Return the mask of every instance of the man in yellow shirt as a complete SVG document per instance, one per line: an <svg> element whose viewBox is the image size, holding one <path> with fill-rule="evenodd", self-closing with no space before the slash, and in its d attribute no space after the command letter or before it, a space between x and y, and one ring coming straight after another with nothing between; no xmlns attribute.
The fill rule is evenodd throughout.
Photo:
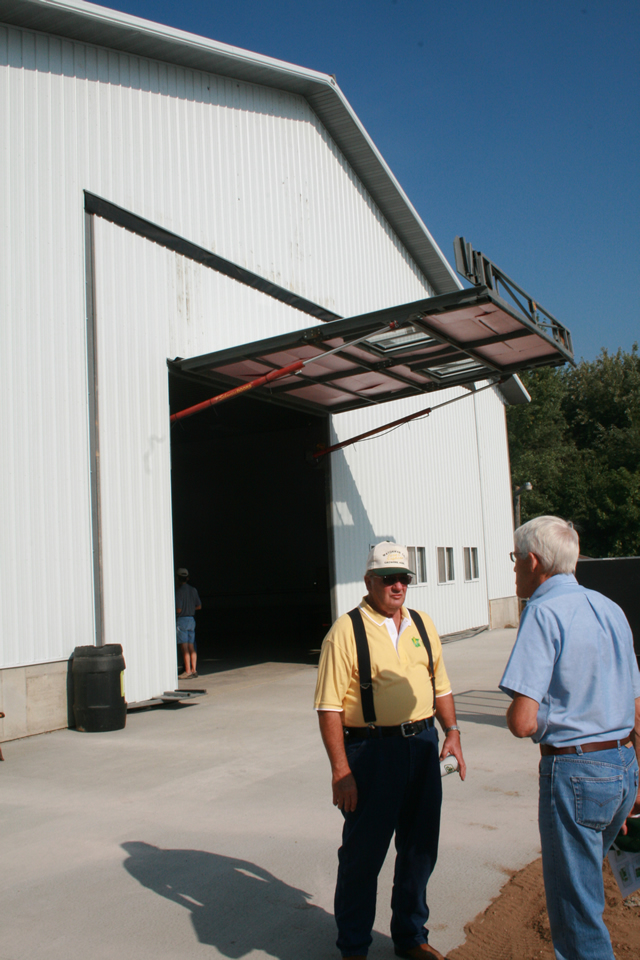
<svg viewBox="0 0 640 960"><path fill-rule="evenodd" d="M338 931L337 945L345 959L364 960L369 947L376 906L377 879L394 832L397 852L392 897L391 933L397 956L422 960L445 960L428 942L426 887L437 857L442 790L439 760L451 754L458 760L462 780L466 772L451 689L443 661L440 639L428 615L404 608L406 589L415 573L409 569L407 548L384 540L370 549L365 576L366 594L358 608L336 620L323 642L315 698L322 738L331 763L333 803L343 812L344 822L335 899L335 914ZM439 753L434 715L444 729L445 741Z"/></svg>

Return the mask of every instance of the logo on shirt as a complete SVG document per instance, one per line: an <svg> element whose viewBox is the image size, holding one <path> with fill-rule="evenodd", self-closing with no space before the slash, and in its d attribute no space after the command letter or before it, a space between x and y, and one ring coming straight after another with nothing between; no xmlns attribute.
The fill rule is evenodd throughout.
<svg viewBox="0 0 640 960"><path fill-rule="evenodd" d="M419 638L413 636L412 641L415 647L419 647L421 646L421 642Z"/></svg>

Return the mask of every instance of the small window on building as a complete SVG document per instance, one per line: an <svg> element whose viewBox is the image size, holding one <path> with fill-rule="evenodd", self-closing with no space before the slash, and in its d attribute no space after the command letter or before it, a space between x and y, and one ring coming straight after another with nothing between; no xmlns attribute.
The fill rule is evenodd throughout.
<svg viewBox="0 0 640 960"><path fill-rule="evenodd" d="M416 575L414 583L427 583L426 548L421 546L408 546L409 562L409 567L414 570Z"/></svg>
<svg viewBox="0 0 640 960"><path fill-rule="evenodd" d="M464 547L464 561L465 581L470 581L479 579L478 552L477 547Z"/></svg>
<svg viewBox="0 0 640 960"><path fill-rule="evenodd" d="M452 547L437 547L437 553L438 575L438 583L441 584L454 581L455 577L454 566L454 552Z"/></svg>

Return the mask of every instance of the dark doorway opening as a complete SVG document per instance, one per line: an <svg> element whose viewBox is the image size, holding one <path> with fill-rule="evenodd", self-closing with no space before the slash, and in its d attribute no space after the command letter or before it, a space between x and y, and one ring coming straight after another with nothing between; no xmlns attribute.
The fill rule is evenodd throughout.
<svg viewBox="0 0 640 960"><path fill-rule="evenodd" d="M307 455L328 440L328 418L245 396L229 401L173 424L171 434L173 533L175 568L186 566L203 602L196 626L199 672L204 673L245 663L271 660L313 662L331 618L329 540L327 513L329 479L326 465L313 464ZM217 391L211 385L169 373L171 414L207 399Z"/></svg>

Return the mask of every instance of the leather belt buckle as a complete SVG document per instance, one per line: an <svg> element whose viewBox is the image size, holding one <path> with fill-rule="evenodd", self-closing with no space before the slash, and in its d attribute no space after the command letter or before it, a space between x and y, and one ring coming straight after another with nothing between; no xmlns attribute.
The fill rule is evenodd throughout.
<svg viewBox="0 0 640 960"><path fill-rule="evenodd" d="M418 723L410 721L400 723L400 731L402 736L406 738L415 736L419 732L416 728Z"/></svg>

